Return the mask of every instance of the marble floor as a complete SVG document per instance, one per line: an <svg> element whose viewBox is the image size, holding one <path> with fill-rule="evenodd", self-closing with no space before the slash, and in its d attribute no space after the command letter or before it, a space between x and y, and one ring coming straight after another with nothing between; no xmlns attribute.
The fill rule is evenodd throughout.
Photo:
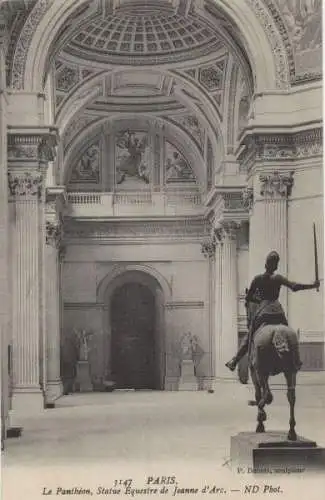
<svg viewBox="0 0 325 500"><path fill-rule="evenodd" d="M7 500L44 498L45 495L71 495L86 499L90 495L107 497L128 496L135 498L150 498L154 496L193 498L203 498L207 496L203 489L207 484L215 496L225 494L234 498L241 498L246 485L258 484L261 493L267 481L274 488L281 486L284 498L294 498L312 481L313 489L308 491L308 499L321 499L325 488L325 478L323 474L312 477L301 474L262 478L253 474L242 474L228 464L229 456L230 437L241 431L251 431L255 430L256 408L247 405L247 400L253 396L252 388L235 382L219 382L213 395L206 392L176 392L118 391L111 393L74 394L60 399L55 409L45 410L42 415L22 418L23 433L20 438L7 440L2 459L2 478L3 498ZM322 378L314 377L297 387L297 430L300 435L316 440L319 445L325 446L325 392ZM287 430L289 414L285 389L280 379L276 379L273 384L275 400L268 410L267 430ZM151 492L145 488L158 488L157 484L166 491ZM133 480L130 489L126 489L129 483L118 484L122 481ZM174 489L177 482L179 491Z"/></svg>

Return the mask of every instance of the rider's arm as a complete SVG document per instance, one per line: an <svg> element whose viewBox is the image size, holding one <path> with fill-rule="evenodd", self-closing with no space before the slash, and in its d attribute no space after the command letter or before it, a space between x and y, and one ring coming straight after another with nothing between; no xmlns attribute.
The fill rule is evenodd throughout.
<svg viewBox="0 0 325 500"><path fill-rule="evenodd" d="M256 298L256 292L258 288L257 283L258 285L258 281L257 277L255 277L252 282L248 291L245 298L246 303L251 302L259 303L257 302L259 302Z"/></svg>
<svg viewBox="0 0 325 500"><path fill-rule="evenodd" d="M281 285L283 285L287 287L294 292L305 290L313 289L319 287L319 281L316 281L312 284L301 284L289 281L289 280L284 277L280 275L278 275Z"/></svg>

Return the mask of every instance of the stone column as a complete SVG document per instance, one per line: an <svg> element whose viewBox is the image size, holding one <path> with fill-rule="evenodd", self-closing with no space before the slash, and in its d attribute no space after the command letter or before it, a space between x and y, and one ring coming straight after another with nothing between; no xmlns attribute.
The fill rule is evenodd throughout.
<svg viewBox="0 0 325 500"><path fill-rule="evenodd" d="M288 207L288 196L290 196L293 184L293 173L280 173L276 171L266 174L260 175L259 179L261 187L260 192L260 198L258 202L262 206L263 214L262 222L264 229L263 233L262 246L264 250L264 260L267 253L273 250L277 251L280 256L280 260L278 272L287 277L288 271ZM280 299L286 313L287 311L287 294L288 290L284 287L282 287ZM256 243L262 240L260 235Z"/></svg>
<svg viewBox="0 0 325 500"><path fill-rule="evenodd" d="M10 331L10 294L9 273L10 265L8 249L9 219L7 171L7 150L6 111L7 101L5 93L0 93L0 242L0 324L1 346L1 422L2 426L1 433L1 437L2 447L9 425L10 385L9 370L9 362L8 355L11 338Z"/></svg>
<svg viewBox="0 0 325 500"><path fill-rule="evenodd" d="M48 160L54 159L54 147L56 143L56 137L47 129L28 130L24 129L12 130L8 137L8 162L9 172L8 181L10 201L13 207L14 217L11 226L12 270L12 320L13 340L12 344L13 358L13 387L12 410L13 419L18 421L21 414L40 412L44 406L42 368L41 366L43 339L42 299L44 286L42 269L43 263L43 246L44 186L43 180Z"/></svg>
<svg viewBox="0 0 325 500"><path fill-rule="evenodd" d="M213 390L213 382L215 375L216 360L215 358L216 354L215 315L215 288L216 284L215 277L215 256L216 242L213 227L210 236L201 246L201 253L207 258L208 264L207 288L208 306L207 312L208 316L209 347L209 375L206 379L206 390Z"/></svg>
<svg viewBox="0 0 325 500"><path fill-rule="evenodd" d="M214 307L214 316L215 342L214 346L215 354L215 377L218 378L222 377L223 373L223 369L221 368L222 362L221 348L222 330L222 319L223 315L222 306L222 285L223 281L222 266L222 254L221 233L220 229L216 229L215 263L215 284Z"/></svg>
<svg viewBox="0 0 325 500"><path fill-rule="evenodd" d="M232 379L236 377L236 372L232 373L225 367L225 363L234 356L238 348L238 316L237 311L238 307L237 294L237 233L238 225L233 222L223 222L220 234L222 239L221 262L221 285L222 289L221 296L221 308L222 312L221 321L221 331L219 337L218 348L219 352L218 365L218 376L224 378Z"/></svg>
<svg viewBox="0 0 325 500"><path fill-rule="evenodd" d="M64 188L58 187L54 187L46 189L46 240L45 263L45 313L46 345L45 349L46 355L46 385L45 398L47 407L53 407L55 400L59 398L63 393L60 375L60 317L61 313L60 300L60 274L59 251L61 240L62 225L60 215L64 199Z"/></svg>

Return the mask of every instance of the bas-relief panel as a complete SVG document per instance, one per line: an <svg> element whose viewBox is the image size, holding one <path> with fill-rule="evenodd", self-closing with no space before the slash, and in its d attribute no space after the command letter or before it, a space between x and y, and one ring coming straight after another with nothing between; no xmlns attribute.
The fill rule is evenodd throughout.
<svg viewBox="0 0 325 500"><path fill-rule="evenodd" d="M98 142L91 145L83 154L74 167L72 171L71 178L70 182L75 183L99 183L100 179L100 167L101 163L100 154L100 146L99 142Z"/></svg>
<svg viewBox="0 0 325 500"><path fill-rule="evenodd" d="M142 189L145 185L150 183L150 150L148 136L147 132L136 131L136 132L127 130L118 134L116 138L116 161L116 181L117 185L121 186L125 189Z"/></svg>
<svg viewBox="0 0 325 500"><path fill-rule="evenodd" d="M296 74L314 70L321 71L322 62L321 57L322 35L322 0L277 0L278 5L281 12L289 33L295 54L296 70Z"/></svg>
<svg viewBox="0 0 325 500"><path fill-rule="evenodd" d="M192 170L190 166L182 154L178 151L176 147L170 143L166 141L165 144L165 171L166 183L181 182L195 182L195 177Z"/></svg>

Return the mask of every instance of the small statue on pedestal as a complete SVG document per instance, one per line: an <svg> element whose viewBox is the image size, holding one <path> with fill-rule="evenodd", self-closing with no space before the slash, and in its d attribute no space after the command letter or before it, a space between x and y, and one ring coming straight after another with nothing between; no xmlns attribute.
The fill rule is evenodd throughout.
<svg viewBox="0 0 325 500"><path fill-rule="evenodd" d="M75 333L78 340L79 356L77 367L76 385L80 392L88 392L93 390L90 374L89 356L89 339L93 334L84 330L75 330Z"/></svg>
<svg viewBox="0 0 325 500"><path fill-rule="evenodd" d="M181 348L180 371L181 378L180 379L179 390L197 390L198 386L197 375L197 367L202 355L202 350L199 346L198 340L197 336L193 336L190 332L186 332L182 337L180 343Z"/></svg>

